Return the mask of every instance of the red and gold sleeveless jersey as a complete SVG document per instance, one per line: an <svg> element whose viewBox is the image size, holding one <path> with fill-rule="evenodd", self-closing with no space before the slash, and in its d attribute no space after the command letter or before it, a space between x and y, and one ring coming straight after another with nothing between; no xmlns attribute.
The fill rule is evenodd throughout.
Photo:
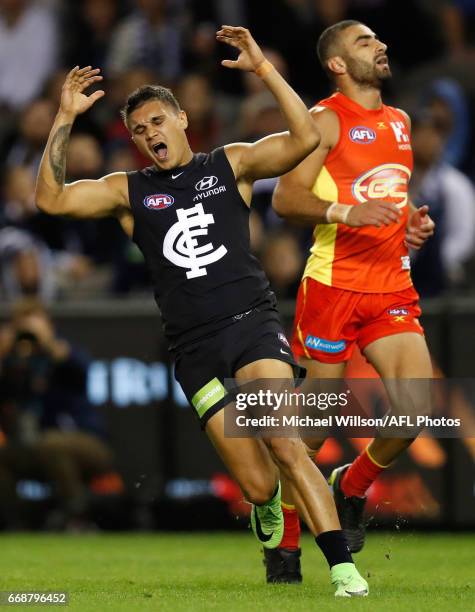
<svg viewBox="0 0 475 612"><path fill-rule="evenodd" d="M408 183L411 175L413 164L409 130L405 116L398 109L384 105L378 110L367 110L341 93L336 93L318 104L331 109L338 115L340 126L339 141L326 158L325 163L313 186L313 193L321 199L346 204L358 205L372 199L382 200L395 203L403 212L399 222L378 228L371 226L352 228L343 224L322 224L315 227L313 244L304 275L327 285L359 292L372 293L392 292L404 289L412 285L408 250L404 243L405 230L409 214L408 199Z"/></svg>

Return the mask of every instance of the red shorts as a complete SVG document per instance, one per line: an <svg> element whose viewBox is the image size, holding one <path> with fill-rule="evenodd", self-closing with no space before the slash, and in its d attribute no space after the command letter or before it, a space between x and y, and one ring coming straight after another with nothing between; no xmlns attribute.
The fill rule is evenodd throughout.
<svg viewBox="0 0 475 612"><path fill-rule="evenodd" d="M293 334L292 349L296 357L305 357L325 363L341 363L349 360L356 342L361 350L374 341L383 337L406 332L413 332L423 335L423 329L418 320L421 310L418 304L419 297L414 287L391 293L367 293L355 292L325 285L307 276L302 282L298 292Z"/></svg>

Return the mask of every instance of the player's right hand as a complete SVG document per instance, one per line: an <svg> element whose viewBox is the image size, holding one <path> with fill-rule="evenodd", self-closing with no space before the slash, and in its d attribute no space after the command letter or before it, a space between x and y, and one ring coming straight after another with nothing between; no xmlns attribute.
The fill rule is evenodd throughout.
<svg viewBox="0 0 475 612"><path fill-rule="evenodd" d="M394 203L378 200L371 200L358 205L352 206L346 220L346 225L351 227L374 226L378 227L387 226L393 223L398 223L403 213Z"/></svg>
<svg viewBox="0 0 475 612"><path fill-rule="evenodd" d="M101 81L103 77L99 75L100 69L94 69L90 66L82 68L77 66L69 72L63 85L60 106L61 111L74 117L86 111L99 99L106 94L103 90L96 91L88 96L83 92L95 82Z"/></svg>
<svg viewBox="0 0 475 612"><path fill-rule="evenodd" d="M239 55L237 60L230 60L226 59L221 62L223 66L234 69L236 68L245 71L253 71L266 60L259 46L254 39L248 29L241 27L225 26L224 24L221 29L215 34L218 41L226 43L239 50Z"/></svg>

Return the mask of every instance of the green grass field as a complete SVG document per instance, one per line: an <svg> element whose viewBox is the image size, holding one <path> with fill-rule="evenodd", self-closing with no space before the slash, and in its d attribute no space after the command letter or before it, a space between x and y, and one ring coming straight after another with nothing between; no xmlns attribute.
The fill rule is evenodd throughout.
<svg viewBox="0 0 475 612"><path fill-rule="evenodd" d="M0 535L0 590L57 590L70 592L69 610L125 610L132 611L155 610L235 610L315 611L337 610L406 611L475 610L475 535L419 535L404 532L371 535L363 552L355 556L360 572L369 578L370 598L334 600L326 566L312 539L307 535L303 541L303 563L304 582L301 586L266 585L259 547L250 534L168 534L58 535L22 534ZM63 607L42 605L41 609L59 609ZM17 605L10 609L33 609Z"/></svg>

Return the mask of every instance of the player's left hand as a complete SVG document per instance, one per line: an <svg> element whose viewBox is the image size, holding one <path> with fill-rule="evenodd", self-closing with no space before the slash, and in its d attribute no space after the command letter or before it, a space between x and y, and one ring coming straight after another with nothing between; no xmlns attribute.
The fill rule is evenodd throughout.
<svg viewBox="0 0 475 612"><path fill-rule="evenodd" d="M266 60L259 46L253 38L249 30L242 27L227 26L223 25L220 30L215 34L218 41L226 43L238 49L240 53L237 60L224 60L220 63L226 67L235 69L236 68L245 71L253 71Z"/></svg>
<svg viewBox="0 0 475 612"><path fill-rule="evenodd" d="M88 96L85 92L90 86L104 78L99 74L101 69L92 69L92 66L87 66L83 68L76 66L67 75L62 88L60 107L63 112L74 117L87 111L95 102L105 95L104 90L98 90Z"/></svg>
<svg viewBox="0 0 475 612"><path fill-rule="evenodd" d="M408 227L407 225L405 240L408 247L416 250L420 249L427 240L429 238L434 234L435 224L428 214L429 207L425 205L414 211L409 220Z"/></svg>

